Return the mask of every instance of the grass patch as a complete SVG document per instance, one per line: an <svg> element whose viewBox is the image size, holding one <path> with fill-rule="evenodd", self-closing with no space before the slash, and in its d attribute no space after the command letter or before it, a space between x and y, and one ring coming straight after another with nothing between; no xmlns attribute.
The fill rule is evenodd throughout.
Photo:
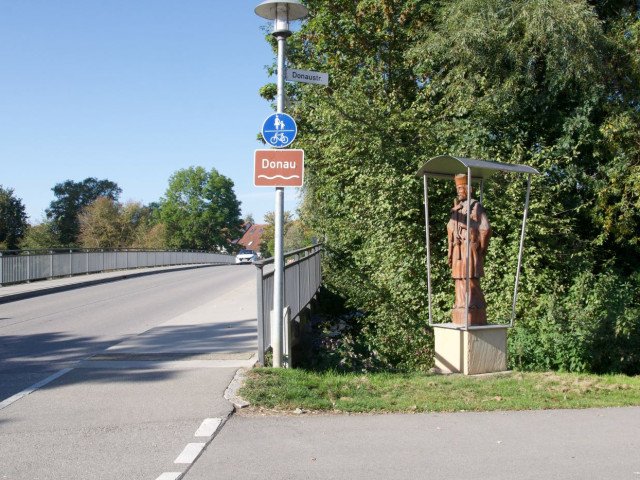
<svg viewBox="0 0 640 480"><path fill-rule="evenodd" d="M445 376L420 373L381 373L361 374L260 368L248 371L246 382L239 393L255 407L284 411L299 409L315 411L362 412L440 412L612 407L640 405L640 376L574 374L550 372L543 373L515 372L489 376L469 377L458 375Z"/></svg>

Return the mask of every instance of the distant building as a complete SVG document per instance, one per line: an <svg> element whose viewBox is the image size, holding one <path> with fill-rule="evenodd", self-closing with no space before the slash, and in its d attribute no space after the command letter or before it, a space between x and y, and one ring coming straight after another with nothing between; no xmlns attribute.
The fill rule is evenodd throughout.
<svg viewBox="0 0 640 480"><path fill-rule="evenodd" d="M247 227L243 235L236 243L242 247L242 248L249 249L259 252L262 241L263 234L267 224L245 224L243 227L249 226Z"/></svg>

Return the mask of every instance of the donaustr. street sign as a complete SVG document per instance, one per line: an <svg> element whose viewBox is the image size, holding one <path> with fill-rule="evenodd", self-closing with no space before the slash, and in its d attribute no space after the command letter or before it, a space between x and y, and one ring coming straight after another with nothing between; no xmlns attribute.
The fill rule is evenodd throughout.
<svg viewBox="0 0 640 480"><path fill-rule="evenodd" d="M300 149L285 149L279 150L272 149L268 150L256 150L254 154L254 185L258 187L301 187L303 184L304 170L304 151Z"/></svg>
<svg viewBox="0 0 640 480"><path fill-rule="evenodd" d="M291 81L313 84L323 85L327 86L329 82L329 75L326 73L312 71L308 71L295 69L286 69L286 80Z"/></svg>

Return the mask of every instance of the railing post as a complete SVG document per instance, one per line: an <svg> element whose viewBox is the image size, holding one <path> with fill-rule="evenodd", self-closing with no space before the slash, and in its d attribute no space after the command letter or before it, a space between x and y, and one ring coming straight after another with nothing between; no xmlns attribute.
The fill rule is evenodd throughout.
<svg viewBox="0 0 640 480"><path fill-rule="evenodd" d="M49 250L49 256L50 278L54 278L54 272L53 267L54 269L53 260L54 252L51 250Z"/></svg>
<svg viewBox="0 0 640 480"><path fill-rule="evenodd" d="M86 253L85 258L85 266L86 274L89 274L89 255L90 257L89 251L87 248L85 252Z"/></svg>
<svg viewBox="0 0 640 480"><path fill-rule="evenodd" d="M27 270L26 281L29 282L30 282L31 278L30 263L30 255L28 251L27 252Z"/></svg>
<svg viewBox="0 0 640 480"><path fill-rule="evenodd" d="M258 344L258 360L261 365L265 367L265 356L264 319L263 310L264 312L263 298L263 278L262 265L256 265L257 299L257 322Z"/></svg>
<svg viewBox="0 0 640 480"><path fill-rule="evenodd" d="M3 265L4 263L3 254L4 253L0 252L0 285L3 285L4 283L4 276Z"/></svg>

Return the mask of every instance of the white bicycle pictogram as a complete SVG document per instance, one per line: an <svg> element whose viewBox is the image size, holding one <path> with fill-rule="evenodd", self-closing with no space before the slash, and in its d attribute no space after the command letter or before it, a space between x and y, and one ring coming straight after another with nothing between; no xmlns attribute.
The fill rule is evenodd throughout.
<svg viewBox="0 0 640 480"><path fill-rule="evenodd" d="M277 132L269 140L272 145L275 145L280 142L281 143L286 143L288 142L288 138L285 134L281 132Z"/></svg>

